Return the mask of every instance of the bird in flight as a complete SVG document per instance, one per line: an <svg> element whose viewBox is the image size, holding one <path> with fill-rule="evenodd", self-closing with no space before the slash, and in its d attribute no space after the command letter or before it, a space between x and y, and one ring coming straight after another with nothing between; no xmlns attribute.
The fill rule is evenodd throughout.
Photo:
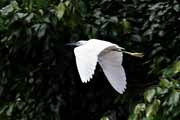
<svg viewBox="0 0 180 120"><path fill-rule="evenodd" d="M135 53L124 51L124 48L110 42L96 39L91 39L87 41L83 40L81 40L77 42L73 43L69 43L68 45L73 45L78 46L74 49L74 53L75 55L77 68L82 82L85 83L86 83L91 80L93 76L96 68L97 63L99 63L106 77L111 85L117 92L121 94L125 91L127 82L126 81L126 75L124 69L122 65L123 53L126 53L134 56L141 57L144 55L140 53Z"/></svg>

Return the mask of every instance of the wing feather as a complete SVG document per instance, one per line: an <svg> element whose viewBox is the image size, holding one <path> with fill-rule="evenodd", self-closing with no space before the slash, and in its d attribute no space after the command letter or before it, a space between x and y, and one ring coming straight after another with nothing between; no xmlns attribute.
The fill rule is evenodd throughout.
<svg viewBox="0 0 180 120"><path fill-rule="evenodd" d="M103 53L103 52L99 55L98 60L99 63L103 70L103 71L105 74L108 80L114 89L118 92L122 94L124 91L126 87L126 77L124 69L122 65L122 52L112 51L108 51L110 52Z"/></svg>
<svg viewBox="0 0 180 120"><path fill-rule="evenodd" d="M85 83L89 81L90 81L90 80L92 77L94 73L97 63L97 57L96 53L92 51L87 48L83 47L85 46L79 46L81 47L76 47L74 50L75 55L76 59L76 63L80 77L83 83L84 81Z"/></svg>
<svg viewBox="0 0 180 120"><path fill-rule="evenodd" d="M90 40L85 44L81 46L77 47L74 49L74 53L76 58L76 63L81 80L81 81L86 83L86 82L90 81L90 80L93 76L95 71L99 56L102 53L104 53L104 51L108 51L114 49L120 49L120 47L116 45L109 42L100 40L99 40L94 39ZM106 71L108 70L103 70L104 72L111 84L115 89L120 91L120 88L118 87L119 83L125 84L125 80L123 81L120 82L116 80L122 79L121 77L123 76L123 80L124 78L125 79L125 74L121 73L122 72L124 72L124 70L121 65L122 58L117 56L118 60L116 63L120 64L116 67L111 68L114 62L110 62L110 55L109 57L105 55L101 57L108 60L102 60L102 62L100 62L100 64L102 68L106 68L107 66L104 64L110 64L108 67L108 69L112 69L114 71L122 71L119 73L123 74L120 76L112 76ZM113 57L116 57L112 55L114 54L109 54ZM112 82L117 82L117 86L115 83ZM116 78L115 77L120 77L118 78L114 79ZM122 87L121 90L123 89ZM122 55L121 53L120 55ZM113 80L115 81L112 81Z"/></svg>

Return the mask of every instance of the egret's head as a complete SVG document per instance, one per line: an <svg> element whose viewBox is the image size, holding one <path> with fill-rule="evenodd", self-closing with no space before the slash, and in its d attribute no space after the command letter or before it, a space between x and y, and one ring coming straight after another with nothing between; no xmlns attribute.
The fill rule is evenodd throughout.
<svg viewBox="0 0 180 120"><path fill-rule="evenodd" d="M65 45L76 46L80 46L85 44L89 41L81 40L80 41L73 43L68 43Z"/></svg>
<svg viewBox="0 0 180 120"><path fill-rule="evenodd" d="M75 43L77 44L75 45L80 46L85 44L89 41L81 40Z"/></svg>

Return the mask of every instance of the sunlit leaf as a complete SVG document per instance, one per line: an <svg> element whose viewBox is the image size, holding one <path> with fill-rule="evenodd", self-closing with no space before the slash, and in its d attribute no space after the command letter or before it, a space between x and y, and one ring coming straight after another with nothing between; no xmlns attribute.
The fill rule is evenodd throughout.
<svg viewBox="0 0 180 120"><path fill-rule="evenodd" d="M171 87L172 83L171 85L171 81L170 83L167 79L162 79L160 82L160 86L168 88Z"/></svg>
<svg viewBox="0 0 180 120"><path fill-rule="evenodd" d="M147 102L151 102L152 101L154 96L156 92L155 93L155 89L151 89L147 91L146 91L144 95L145 99Z"/></svg>
<svg viewBox="0 0 180 120"><path fill-rule="evenodd" d="M15 104L10 104L8 110L7 109L6 114L7 116L11 116L13 111L14 105Z"/></svg>
<svg viewBox="0 0 180 120"><path fill-rule="evenodd" d="M161 103L160 100L156 99L158 100L154 100L153 103L148 106L147 105L146 114L147 117L152 117L150 116L156 115L159 109L160 103Z"/></svg>
<svg viewBox="0 0 180 120"><path fill-rule="evenodd" d="M11 1L11 3L10 4L6 6L1 9L0 8L0 13L3 15L8 15L10 13L19 9L18 3L15 1Z"/></svg>
<svg viewBox="0 0 180 120"><path fill-rule="evenodd" d="M180 99L180 93L175 91L175 89L171 94L168 100L168 105L175 105L176 106L180 100L179 97Z"/></svg>
<svg viewBox="0 0 180 120"><path fill-rule="evenodd" d="M180 5L179 4L175 4L177 5L173 5L175 6L173 7L176 12L179 12L180 10Z"/></svg>
<svg viewBox="0 0 180 120"><path fill-rule="evenodd" d="M41 24L38 30L38 37L39 39L43 37L45 35L46 29L46 24Z"/></svg>
<svg viewBox="0 0 180 120"><path fill-rule="evenodd" d="M177 61L175 62L170 66L167 68L163 69L163 76L166 77L172 77L178 73L180 72L180 61Z"/></svg>
<svg viewBox="0 0 180 120"><path fill-rule="evenodd" d="M103 117L99 120L110 120L109 117L105 117L107 116Z"/></svg>
<svg viewBox="0 0 180 120"><path fill-rule="evenodd" d="M135 106L134 112L135 114L139 114L139 113L144 111L146 109L146 105L143 103L136 105L136 108Z"/></svg>
<svg viewBox="0 0 180 120"><path fill-rule="evenodd" d="M180 61L178 61L174 63L173 66L174 70L174 74L176 74L180 72Z"/></svg>
<svg viewBox="0 0 180 120"><path fill-rule="evenodd" d="M130 23L127 19L123 19L120 24L121 24L125 33L130 31L131 25L130 27Z"/></svg>
<svg viewBox="0 0 180 120"><path fill-rule="evenodd" d="M28 23L30 23L32 20L34 16L34 13L31 13L25 18Z"/></svg>
<svg viewBox="0 0 180 120"><path fill-rule="evenodd" d="M66 9L64 4L65 3L61 2L56 6L56 11L55 11L57 16L59 20L61 20L65 12L65 8Z"/></svg>

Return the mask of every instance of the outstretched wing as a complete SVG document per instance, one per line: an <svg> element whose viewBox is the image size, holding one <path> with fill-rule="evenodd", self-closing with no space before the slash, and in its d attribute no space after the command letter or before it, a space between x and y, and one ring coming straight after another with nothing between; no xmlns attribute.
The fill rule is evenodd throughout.
<svg viewBox="0 0 180 120"><path fill-rule="evenodd" d="M83 82L87 82L91 79L93 75L97 64L98 58L98 56L104 49L109 47L110 46L114 46L114 44L112 44L112 43L100 40L98 40L92 39L94 40L89 40L88 43L85 44L81 46L75 48L74 51L76 59L76 63L80 77L82 81Z"/></svg>
<svg viewBox="0 0 180 120"><path fill-rule="evenodd" d="M104 72L108 80L114 89L121 94L123 93L126 87L126 77L125 72L122 65L122 56L123 58L122 52L114 51L108 51L110 52L101 53L98 58L98 61Z"/></svg>
<svg viewBox="0 0 180 120"><path fill-rule="evenodd" d="M95 52L90 49L85 47L86 46L78 46L80 47L76 47L74 50L75 55L76 59L76 63L80 77L83 83L84 81L85 83L89 81L90 81L90 80L92 77L94 73L97 63L97 56Z"/></svg>

